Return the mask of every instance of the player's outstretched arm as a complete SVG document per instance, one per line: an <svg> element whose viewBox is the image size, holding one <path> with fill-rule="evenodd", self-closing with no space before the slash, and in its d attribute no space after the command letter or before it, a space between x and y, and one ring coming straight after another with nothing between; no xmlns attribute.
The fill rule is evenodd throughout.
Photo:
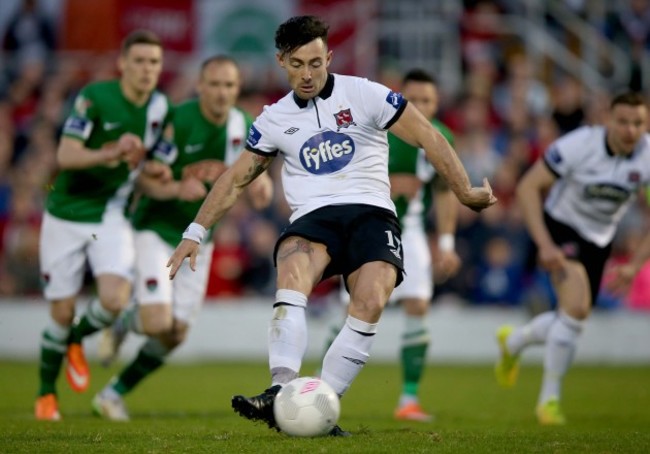
<svg viewBox="0 0 650 454"><path fill-rule="evenodd" d="M479 211L492 205L497 201L486 178L482 187L472 187L466 172L456 153L447 141L413 105L408 104L398 120L391 126L390 131L407 142L424 149L428 160L432 163L438 173L444 178L451 189L462 203L475 211Z"/></svg>
<svg viewBox="0 0 650 454"><path fill-rule="evenodd" d="M272 156L262 156L245 150L233 165L226 170L214 184L203 203L193 223L189 226L183 239L174 252L167 264L170 269L170 279L174 277L186 257L190 257L190 268L194 270L199 244L205 231L211 227L230 209L244 189L256 178L265 171L273 160Z"/></svg>

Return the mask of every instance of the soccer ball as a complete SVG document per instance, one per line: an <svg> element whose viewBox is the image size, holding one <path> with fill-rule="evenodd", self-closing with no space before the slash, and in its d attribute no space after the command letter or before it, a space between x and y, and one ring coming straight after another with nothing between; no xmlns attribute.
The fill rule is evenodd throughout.
<svg viewBox="0 0 650 454"><path fill-rule="evenodd" d="M340 402L337 394L328 384L318 378L310 377L300 377L284 385L275 398L274 405L274 414L276 422L281 430L291 436L310 437L324 435L330 432L337 422L340 414Z"/></svg>

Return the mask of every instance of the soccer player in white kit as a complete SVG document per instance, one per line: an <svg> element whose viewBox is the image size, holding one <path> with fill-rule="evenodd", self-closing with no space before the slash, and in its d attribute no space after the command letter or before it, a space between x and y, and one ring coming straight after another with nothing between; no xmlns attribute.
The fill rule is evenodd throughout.
<svg viewBox="0 0 650 454"><path fill-rule="evenodd" d="M585 126L563 136L552 144L541 159L524 175L517 188L517 198L530 234L537 249L538 262L549 272L558 303L558 310L542 313L522 327L501 326L496 333L501 354L494 370L498 383L505 387L513 387L517 380L520 354L529 345L546 344L544 359L544 376L535 413L541 425L564 425L566 420L560 405L562 380L571 364L578 339L597 296L605 264L610 254L611 244L619 222L642 188L650 183L650 136L647 132L648 110L641 94L626 93L613 98L607 126ZM614 292L626 288L650 255L650 235L647 235L628 263L614 268L610 285Z"/></svg>
<svg viewBox="0 0 650 454"><path fill-rule="evenodd" d="M277 61L286 72L292 91L273 105L266 107L250 129L246 149L237 160L217 181L168 263L172 279L187 256L193 269L200 243L205 233L233 204L245 186L266 169L279 153L284 157L282 180L286 198L292 210L291 225L279 236L274 255L278 272L276 300L269 330L269 362L272 386L254 397L234 396L231 405L242 417L266 422L270 428L277 428L273 414L273 400L282 386L298 376L307 344L306 305L308 296L319 281L337 274L344 275L351 295L348 319L323 359L321 378L342 396L367 361L382 310L395 285L401 281L403 267L399 224L391 198L387 169L388 151L386 129L411 143L425 149L427 156L463 204L479 211L497 202L486 179L482 187L472 188L464 168L447 142L424 117L400 95L381 85L362 78L330 74L327 69L333 57L326 44L328 25L313 16L297 16L281 24L276 33ZM341 436L349 435L336 425L331 434Z"/></svg>

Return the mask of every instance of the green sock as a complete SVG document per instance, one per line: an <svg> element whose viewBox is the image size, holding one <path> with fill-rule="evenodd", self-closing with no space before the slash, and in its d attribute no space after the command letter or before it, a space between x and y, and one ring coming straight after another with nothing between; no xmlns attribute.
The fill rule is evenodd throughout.
<svg viewBox="0 0 650 454"><path fill-rule="evenodd" d="M401 357L403 376L403 393L406 394L416 396L418 392L420 380L423 372L428 344L422 344L418 345L402 346Z"/></svg>
<svg viewBox="0 0 650 454"><path fill-rule="evenodd" d="M102 307L99 299L95 298L90 303L86 311L77 324L73 326L70 335L70 343L78 343L80 344L83 338L100 330L112 324L116 317L114 314Z"/></svg>
<svg viewBox="0 0 650 454"><path fill-rule="evenodd" d="M407 319L407 327L405 332L402 337L402 342L401 359L403 375L403 394L417 396L420 382L426 362L426 357L429 344L429 333L423 317L409 317Z"/></svg>
<svg viewBox="0 0 650 454"><path fill-rule="evenodd" d="M119 395L125 395L136 387L142 380L155 371L164 364L165 358L169 351L156 339L150 337L140 350L137 357L120 373L116 380L111 386Z"/></svg>
<svg viewBox="0 0 650 454"><path fill-rule="evenodd" d="M65 353L67 349L67 341L69 336L70 328L61 325L51 320L50 323L45 329L42 334L39 370L40 384L38 395L41 396L52 393L56 395L56 381L59 375Z"/></svg>

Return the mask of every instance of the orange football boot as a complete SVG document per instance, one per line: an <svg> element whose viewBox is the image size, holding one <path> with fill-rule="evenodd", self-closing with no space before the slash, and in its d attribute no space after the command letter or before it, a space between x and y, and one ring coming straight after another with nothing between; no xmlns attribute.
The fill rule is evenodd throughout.
<svg viewBox="0 0 650 454"><path fill-rule="evenodd" d="M57 399L55 394L50 393L37 398L35 406L35 417L37 420L48 421L57 421L61 420L61 416L58 410L58 404Z"/></svg>
<svg viewBox="0 0 650 454"><path fill-rule="evenodd" d="M76 392L80 393L84 392L88 389L90 380L89 368L81 345L76 343L73 343L68 345L67 356L66 378L71 388Z"/></svg>

